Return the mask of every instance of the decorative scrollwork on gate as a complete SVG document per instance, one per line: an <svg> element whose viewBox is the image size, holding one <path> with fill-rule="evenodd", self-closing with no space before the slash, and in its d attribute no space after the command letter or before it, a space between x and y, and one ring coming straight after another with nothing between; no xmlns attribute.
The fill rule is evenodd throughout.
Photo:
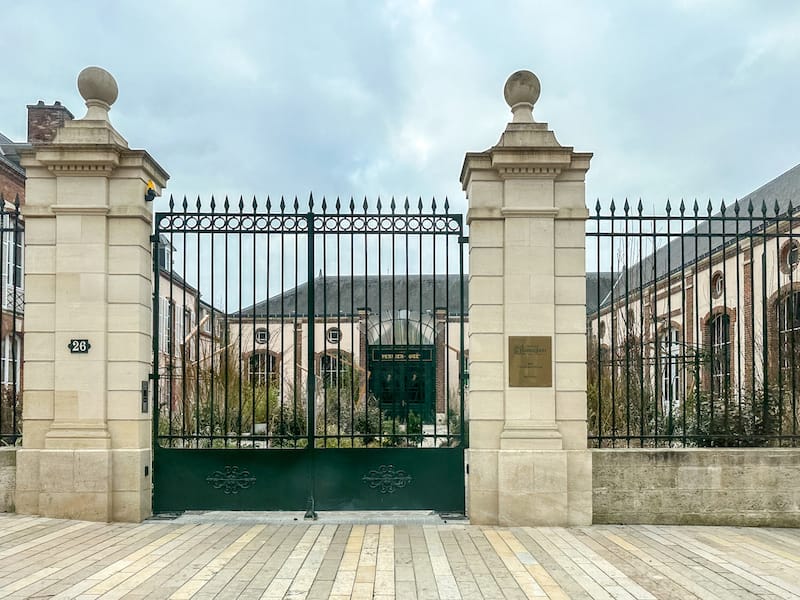
<svg viewBox="0 0 800 600"><path fill-rule="evenodd" d="M240 491L249 488L255 483L256 479L248 470L241 469L237 466L225 466L223 470L217 470L207 477L206 480L214 489L220 489L227 495L235 495Z"/></svg>
<svg viewBox="0 0 800 600"><path fill-rule="evenodd" d="M367 484L370 488L377 489L383 494L391 494L399 489L407 486L412 481L412 477L403 470L395 468L392 464L388 465L381 465L378 469L370 470L368 474L362 477L362 481Z"/></svg>

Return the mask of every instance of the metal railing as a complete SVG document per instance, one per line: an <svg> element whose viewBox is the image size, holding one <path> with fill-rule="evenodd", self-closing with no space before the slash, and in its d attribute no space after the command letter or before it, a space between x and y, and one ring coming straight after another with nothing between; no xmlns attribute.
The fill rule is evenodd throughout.
<svg viewBox="0 0 800 600"><path fill-rule="evenodd" d="M797 231L800 221L791 200L769 202L746 199L730 205L706 206L679 204L677 210L667 202L662 214L645 213L641 201L633 208L626 200L621 209L612 201L605 211L598 202L587 224L588 415L590 444L599 447L683 447L800 446L800 269L800 238Z"/></svg>
<svg viewBox="0 0 800 600"><path fill-rule="evenodd" d="M154 251L155 288L153 349L156 368L156 436L161 448L447 447L461 445L464 432L464 332L465 301L463 216L449 212L449 205L397 203L322 202L318 204L281 201L218 203L213 198L207 204L169 201L169 212L156 213Z"/></svg>
<svg viewBox="0 0 800 600"><path fill-rule="evenodd" d="M22 319L24 311L23 276L23 254L24 230L20 215L20 198L16 196L12 205L0 193L0 283L2 287L2 304L0 308L0 445L15 445L21 441L22 427L22 355L23 351L22 332Z"/></svg>

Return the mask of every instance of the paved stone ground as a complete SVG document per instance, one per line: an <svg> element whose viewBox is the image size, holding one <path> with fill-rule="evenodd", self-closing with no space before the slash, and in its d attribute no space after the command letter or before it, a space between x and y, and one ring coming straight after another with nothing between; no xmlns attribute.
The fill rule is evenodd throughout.
<svg viewBox="0 0 800 600"><path fill-rule="evenodd" d="M376 523L270 523L241 519L200 522L163 521L140 524L103 524L0 514L0 598L385 598L526 598L581 599L800 598L800 530L715 527L599 526L584 528L494 528L462 524Z"/></svg>

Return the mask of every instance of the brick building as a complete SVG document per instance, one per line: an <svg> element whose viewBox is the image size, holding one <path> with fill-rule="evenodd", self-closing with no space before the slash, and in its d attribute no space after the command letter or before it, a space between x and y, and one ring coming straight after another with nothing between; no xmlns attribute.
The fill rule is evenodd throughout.
<svg viewBox="0 0 800 600"><path fill-rule="evenodd" d="M16 442L21 426L21 406L18 392L22 387L22 361L24 325L24 225L19 215L20 209L25 203L25 170L20 164L20 152L32 144L52 142L58 129L68 120L73 118L72 113L58 101L50 106L41 101L27 107L27 138L25 142L15 142L0 132L0 196L3 201L0 212L0 384L2 391L0 398L0 444Z"/></svg>
<svg viewBox="0 0 800 600"><path fill-rule="evenodd" d="M627 388L649 389L663 414L682 410L686 397L717 398L729 403L752 402L765 392L793 398L800 392L800 222L796 213L800 203L800 164L724 208L683 206L671 216L637 218L632 212L625 230L625 215L586 242L590 250L601 248L597 262L611 271L587 275L587 320L590 350L589 368L606 372L605 393L625 397L634 394Z"/></svg>

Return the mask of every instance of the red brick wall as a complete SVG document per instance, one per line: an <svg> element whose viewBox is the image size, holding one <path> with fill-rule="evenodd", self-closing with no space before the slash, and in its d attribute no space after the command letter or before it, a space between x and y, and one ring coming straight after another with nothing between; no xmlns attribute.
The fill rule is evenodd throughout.
<svg viewBox="0 0 800 600"><path fill-rule="evenodd" d="M28 128L27 139L29 143L48 143L52 142L58 129L63 126L66 121L74 118L71 112L57 101L52 105L46 105L41 100L35 105L28 105Z"/></svg>
<svg viewBox="0 0 800 600"><path fill-rule="evenodd" d="M21 203L24 203L25 183L24 177L6 164L0 163L0 193L6 201L13 202L18 194Z"/></svg>

